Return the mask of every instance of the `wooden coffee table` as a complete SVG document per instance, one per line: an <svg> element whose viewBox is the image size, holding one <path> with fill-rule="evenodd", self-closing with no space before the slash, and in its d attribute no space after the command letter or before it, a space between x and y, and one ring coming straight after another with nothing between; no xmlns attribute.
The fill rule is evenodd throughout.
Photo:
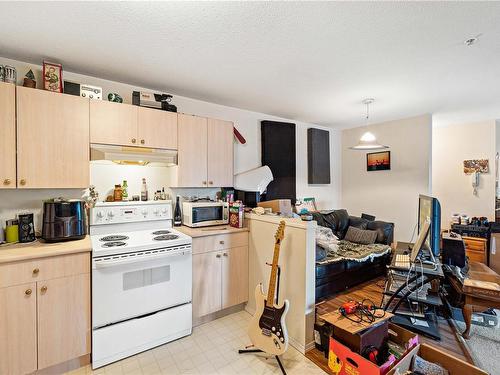
<svg viewBox="0 0 500 375"><path fill-rule="evenodd" d="M467 340L470 336L471 320L473 311L483 311L489 308L500 308L500 276L496 272L492 270L483 263L475 262L469 262L469 268L468 277L462 282L454 276L449 276L449 282L456 292L464 297L464 301L462 310L466 326L466 328L462 335Z"/></svg>

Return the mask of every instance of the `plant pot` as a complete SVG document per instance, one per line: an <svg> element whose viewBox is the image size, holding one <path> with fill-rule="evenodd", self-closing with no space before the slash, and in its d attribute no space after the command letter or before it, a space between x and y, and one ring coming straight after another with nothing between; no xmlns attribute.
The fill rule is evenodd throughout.
<svg viewBox="0 0 500 375"><path fill-rule="evenodd" d="M32 79L28 78L24 78L23 86L26 87L32 88L36 88L36 81Z"/></svg>

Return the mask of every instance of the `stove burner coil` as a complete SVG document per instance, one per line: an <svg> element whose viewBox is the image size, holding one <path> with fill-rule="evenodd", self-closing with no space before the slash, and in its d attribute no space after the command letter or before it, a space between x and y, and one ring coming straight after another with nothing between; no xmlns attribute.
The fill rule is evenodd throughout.
<svg viewBox="0 0 500 375"><path fill-rule="evenodd" d="M113 241L111 242L106 242L101 246L106 247L118 247L125 246L126 244L125 242L121 241Z"/></svg>
<svg viewBox="0 0 500 375"><path fill-rule="evenodd" d="M154 237L153 239L157 241L163 241L174 240L180 237L178 235L168 234L166 235L162 235Z"/></svg>
<svg viewBox="0 0 500 375"><path fill-rule="evenodd" d="M165 235L171 233L170 231L166 230L159 230L155 231L151 234L154 235Z"/></svg>
<svg viewBox="0 0 500 375"><path fill-rule="evenodd" d="M129 239L129 237L124 235L110 235L100 238L100 241L107 242L112 242L123 241Z"/></svg>

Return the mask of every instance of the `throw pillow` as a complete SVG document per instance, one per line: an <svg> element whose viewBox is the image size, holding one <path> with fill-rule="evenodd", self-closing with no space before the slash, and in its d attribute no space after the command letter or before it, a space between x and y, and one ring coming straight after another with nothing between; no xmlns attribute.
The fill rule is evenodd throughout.
<svg viewBox="0 0 500 375"><path fill-rule="evenodd" d="M354 216L349 216L349 225L353 227L355 227L359 229L363 229L363 230L367 229L368 221L367 219L362 218Z"/></svg>
<svg viewBox="0 0 500 375"><path fill-rule="evenodd" d="M377 231L364 230L360 229L350 226L347 231L346 236L345 234L344 240L359 244L367 245L370 244L374 244L377 238Z"/></svg>

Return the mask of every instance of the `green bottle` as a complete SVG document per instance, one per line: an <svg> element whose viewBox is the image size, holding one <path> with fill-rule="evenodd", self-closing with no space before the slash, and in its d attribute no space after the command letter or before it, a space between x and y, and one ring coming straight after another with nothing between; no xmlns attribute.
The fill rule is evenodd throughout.
<svg viewBox="0 0 500 375"><path fill-rule="evenodd" d="M127 181L125 180L123 180L122 189L122 200L124 201L128 201L128 188Z"/></svg>

